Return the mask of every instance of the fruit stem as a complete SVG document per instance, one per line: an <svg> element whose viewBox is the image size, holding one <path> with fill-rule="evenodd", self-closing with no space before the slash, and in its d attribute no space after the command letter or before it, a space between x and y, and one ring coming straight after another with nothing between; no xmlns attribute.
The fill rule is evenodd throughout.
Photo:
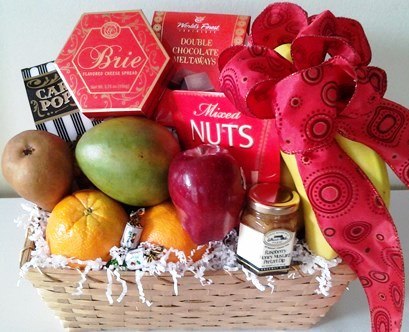
<svg viewBox="0 0 409 332"><path fill-rule="evenodd" d="M23 150L23 153L25 156L30 155L36 150L32 147L29 146L27 147Z"/></svg>
<svg viewBox="0 0 409 332"><path fill-rule="evenodd" d="M92 214L93 210L91 207L89 207L84 211L84 215L87 216Z"/></svg>

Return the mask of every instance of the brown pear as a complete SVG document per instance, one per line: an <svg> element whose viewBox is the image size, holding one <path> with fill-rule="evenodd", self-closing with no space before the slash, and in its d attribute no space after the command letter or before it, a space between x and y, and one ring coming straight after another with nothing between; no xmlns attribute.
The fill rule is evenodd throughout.
<svg viewBox="0 0 409 332"><path fill-rule="evenodd" d="M72 185L74 174L74 162L73 154L66 142L59 137L46 131L26 130L15 136L8 141L4 149L2 156L2 172L4 177L9 184L21 197L34 203L45 210L51 211L56 204L70 191Z"/></svg>

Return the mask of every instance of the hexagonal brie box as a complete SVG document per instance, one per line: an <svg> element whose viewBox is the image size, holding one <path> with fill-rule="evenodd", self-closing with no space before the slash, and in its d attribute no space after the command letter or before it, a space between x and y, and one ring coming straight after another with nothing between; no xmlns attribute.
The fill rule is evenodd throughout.
<svg viewBox="0 0 409 332"><path fill-rule="evenodd" d="M81 17L74 30L56 60L56 64L60 74L82 112L89 117L100 117L130 115L144 115L148 117L152 114L156 103L165 86L164 81L170 68L170 58L152 30L141 10L121 12L85 13Z"/></svg>

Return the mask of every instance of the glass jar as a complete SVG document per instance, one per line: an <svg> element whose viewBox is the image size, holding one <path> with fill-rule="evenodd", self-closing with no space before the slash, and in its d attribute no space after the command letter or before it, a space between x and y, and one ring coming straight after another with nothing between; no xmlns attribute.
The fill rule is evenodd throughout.
<svg viewBox="0 0 409 332"><path fill-rule="evenodd" d="M237 258L240 263L253 272L258 275L267 275L287 272L291 264L292 253L297 232L299 225L299 209L300 199L298 193L287 188L283 187L276 183L260 183L251 187L248 193L248 197L247 205L242 215L240 225L237 252Z"/></svg>

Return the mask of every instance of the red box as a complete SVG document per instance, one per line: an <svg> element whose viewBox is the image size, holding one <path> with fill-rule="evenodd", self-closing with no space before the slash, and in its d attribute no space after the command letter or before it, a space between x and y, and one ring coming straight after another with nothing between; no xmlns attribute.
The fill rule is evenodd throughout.
<svg viewBox="0 0 409 332"><path fill-rule="evenodd" d="M171 88L180 89L182 79L190 75L195 75L191 78L192 84L197 88L186 87L187 90L195 90L220 91L218 61L218 57L223 50L231 46L244 44L248 30L251 16L184 12L168 12L156 11L153 16L152 25L153 29L169 54L172 58L174 65L174 74L171 79Z"/></svg>
<svg viewBox="0 0 409 332"><path fill-rule="evenodd" d="M175 128L181 144L184 149L192 148L204 143L210 143L227 148L243 169L247 184L249 185L261 182L280 182L280 148L274 119L261 119L247 116L238 111L225 95L219 92L211 92L171 90L167 90L158 106L157 113L155 117L156 121L164 125Z"/></svg>
<svg viewBox="0 0 409 332"><path fill-rule="evenodd" d="M99 117L129 115L145 115L149 117L157 101L165 86L163 81L167 74L170 66L170 58L153 31L141 10L136 11L91 13L83 14L71 35L56 60L57 68L81 111L88 117Z"/></svg>

